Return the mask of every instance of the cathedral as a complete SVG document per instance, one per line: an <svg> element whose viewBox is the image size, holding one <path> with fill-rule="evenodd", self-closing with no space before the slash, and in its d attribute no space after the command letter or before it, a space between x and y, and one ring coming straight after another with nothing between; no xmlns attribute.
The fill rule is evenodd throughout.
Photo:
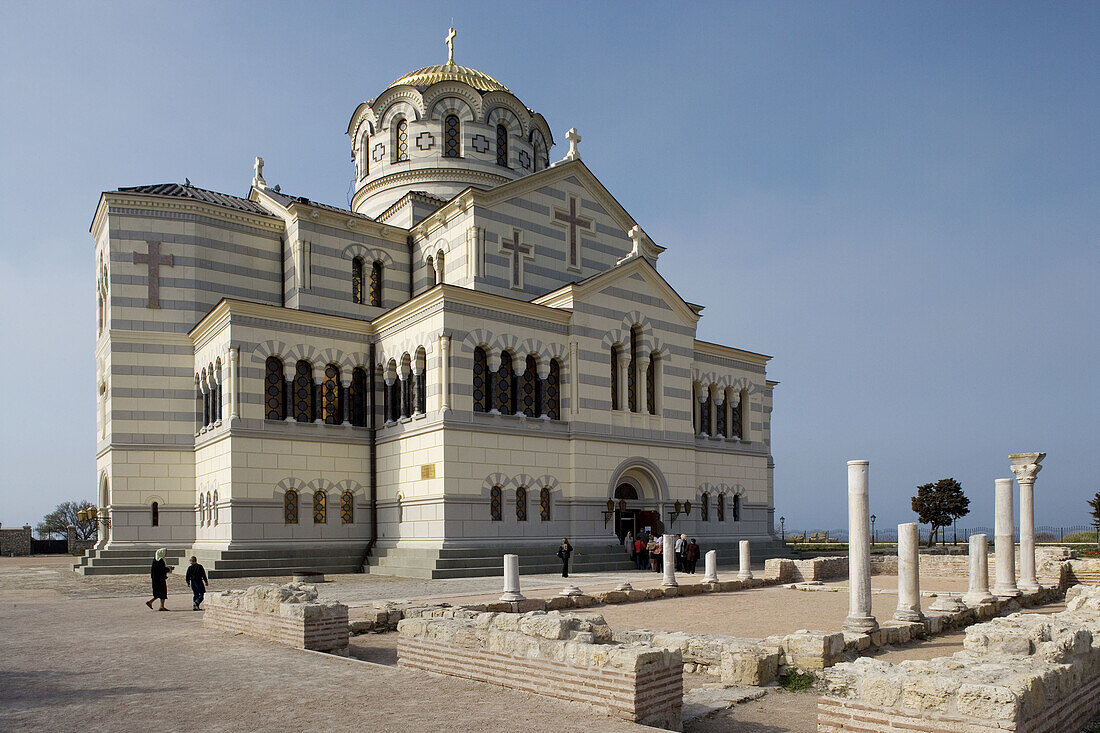
<svg viewBox="0 0 1100 733"><path fill-rule="evenodd" d="M550 570L562 536L574 543L576 571L630 568L622 540L646 531L684 533L732 564L737 540L751 540L756 559L783 552L775 535L770 426L773 388L765 355L696 339L703 306L685 301L657 270L662 251L583 162L575 129L564 134L569 150L552 163L553 135L547 120L492 76L455 63L452 30L447 63L408 73L355 109L346 128L355 169L354 195L347 210L268 186L260 157L245 196L215 192L184 182L126 187L102 193L92 223L96 266L97 504L102 523L99 542L75 567L81 573L147 572L152 547L168 547L170 557L196 554L214 578L287 572L292 570L353 571L428 578L500 573L503 552L518 553L525 572Z"/></svg>

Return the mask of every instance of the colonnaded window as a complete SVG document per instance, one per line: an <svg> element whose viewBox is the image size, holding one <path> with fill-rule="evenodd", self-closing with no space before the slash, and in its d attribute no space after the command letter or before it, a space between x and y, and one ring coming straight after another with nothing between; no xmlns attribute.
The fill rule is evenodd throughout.
<svg viewBox="0 0 1100 733"><path fill-rule="evenodd" d="M709 492L703 492L701 496L700 509L700 513L701 521L709 521Z"/></svg>
<svg viewBox="0 0 1100 733"><path fill-rule="evenodd" d="M369 290L370 305L377 307L382 307L383 269L383 265L381 261L375 261L372 265L370 277Z"/></svg>
<svg viewBox="0 0 1100 733"><path fill-rule="evenodd" d="M732 502L732 515L733 521L740 521L741 507L741 495L734 495Z"/></svg>
<svg viewBox="0 0 1100 733"><path fill-rule="evenodd" d="M409 161L408 123L407 119L402 117L397 124L395 155L395 162Z"/></svg>
<svg viewBox="0 0 1100 733"><path fill-rule="evenodd" d="M620 347L614 344L611 349L611 401L613 410L620 410L619 387L619 353Z"/></svg>
<svg viewBox="0 0 1100 733"><path fill-rule="evenodd" d="M725 495L720 493L717 497L716 511L717 515L717 521L721 522L725 520Z"/></svg>
<svg viewBox="0 0 1100 733"><path fill-rule="evenodd" d="M497 164L504 167L508 167L508 131L506 126L502 124L498 124L496 128L496 160Z"/></svg>
<svg viewBox="0 0 1100 733"><path fill-rule="evenodd" d="M490 513L492 521L501 521L502 517L502 508L501 504L502 500L502 489L498 486L494 486L490 492Z"/></svg>
<svg viewBox="0 0 1100 733"><path fill-rule="evenodd" d="M358 256L352 259L352 288L353 302L359 304L364 303L363 260Z"/></svg>
<svg viewBox="0 0 1100 733"><path fill-rule="evenodd" d="M518 487L516 490L515 500L516 498L516 515L517 521L527 521L527 491L526 487Z"/></svg>
<svg viewBox="0 0 1100 733"><path fill-rule="evenodd" d="M474 351L472 384L473 408L474 412L489 412L489 397L490 393L488 373L487 356L485 349L479 346Z"/></svg>
<svg viewBox="0 0 1100 733"><path fill-rule="evenodd" d="M313 493L313 519L315 524L322 524L327 522L327 496L324 491L319 490Z"/></svg>
<svg viewBox="0 0 1100 733"><path fill-rule="evenodd" d="M341 423L340 397L341 384L339 367L333 363L325 366L324 378L322 385L322 413L324 423L333 425Z"/></svg>
<svg viewBox="0 0 1100 733"><path fill-rule="evenodd" d="M628 393L628 402L629 410L633 412L639 412L639 407L637 398L638 362L637 364L638 350L638 326L632 326L630 333L630 359L628 367L628 381L627 385Z"/></svg>
<svg viewBox="0 0 1100 733"><path fill-rule="evenodd" d="M656 375L658 367L659 353L655 351L651 353L649 364L647 365L646 378L647 400L647 410L650 415L656 415Z"/></svg>
<svg viewBox="0 0 1100 733"><path fill-rule="evenodd" d="M215 490L213 494L212 506L213 512L213 524L217 527L219 519L218 496L218 492Z"/></svg>
<svg viewBox="0 0 1100 733"><path fill-rule="evenodd" d="M714 403L715 415L715 436L727 437L727 414L728 410L727 399L721 404Z"/></svg>
<svg viewBox="0 0 1100 733"><path fill-rule="evenodd" d="M444 127L444 157L456 158L460 156L460 150L461 138L459 118L455 115L449 115L445 118Z"/></svg>
<svg viewBox="0 0 1100 733"><path fill-rule="evenodd" d="M313 385L312 366L310 362L305 360L299 360L296 365L296 370L294 382L294 419L299 422L309 422L313 420Z"/></svg>
<svg viewBox="0 0 1100 733"><path fill-rule="evenodd" d="M340 503L341 509L341 524L352 524L354 521L354 494L350 491L344 491L341 495L341 499Z"/></svg>
<svg viewBox="0 0 1100 733"><path fill-rule="evenodd" d="M541 383L538 376L536 357L529 354L525 361L525 371L521 379L522 392L520 398L520 403L523 414L528 417L539 417Z"/></svg>
<svg viewBox="0 0 1100 733"><path fill-rule="evenodd" d="M560 365L558 359L551 359L549 366L549 371L545 386L546 396L546 413L549 418L555 420L561 419L560 398Z"/></svg>
<svg viewBox="0 0 1100 733"><path fill-rule="evenodd" d="M515 414L515 383L512 365L512 355L505 350L501 355L501 361L497 376L497 390L496 409L502 414Z"/></svg>
<svg viewBox="0 0 1100 733"><path fill-rule="evenodd" d="M282 360L275 356L269 356L266 361L265 394L266 420L284 420L286 416L285 385L283 366Z"/></svg>
<svg viewBox="0 0 1100 733"><path fill-rule="evenodd" d="M285 524L298 524L298 492L292 489L288 489L284 495L284 520Z"/></svg>
<svg viewBox="0 0 1100 733"><path fill-rule="evenodd" d="M155 527L159 525L159 503L155 501L151 505L151 526Z"/></svg>
<svg viewBox="0 0 1100 733"><path fill-rule="evenodd" d="M353 426L363 427L368 425L366 394L368 390L366 370L357 366L352 373L352 378L349 388L349 395L350 421Z"/></svg>
<svg viewBox="0 0 1100 733"><path fill-rule="evenodd" d="M540 517L542 521L550 521L551 517L551 509L550 505L551 499L551 493L549 487L543 487L540 491Z"/></svg>

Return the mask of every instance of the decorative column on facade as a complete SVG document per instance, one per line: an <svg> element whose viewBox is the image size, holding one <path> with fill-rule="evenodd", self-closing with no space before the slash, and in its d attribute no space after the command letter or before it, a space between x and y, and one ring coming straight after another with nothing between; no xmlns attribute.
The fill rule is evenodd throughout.
<svg viewBox="0 0 1100 733"><path fill-rule="evenodd" d="M200 427L198 432L205 432L210 421L209 417L210 413L210 400L209 387L204 373L199 379L199 387L201 394L201 410Z"/></svg>
<svg viewBox="0 0 1100 733"><path fill-rule="evenodd" d="M499 377L499 371L501 363L501 356L500 352L492 350L488 350L487 355L487 387L489 390L489 409L488 414L497 415L501 414L497 404L497 397Z"/></svg>
<svg viewBox="0 0 1100 733"><path fill-rule="evenodd" d="M715 415L715 433L711 436L716 439L724 440L728 432L729 424L726 400L726 394L724 389L718 388L715 393L714 411ZM723 418L721 422L723 429L722 431L717 431L718 421L717 417L720 410Z"/></svg>
<svg viewBox="0 0 1100 733"><path fill-rule="evenodd" d="M963 596L963 600L968 606L975 607L980 605L994 602L996 598L989 592L988 573L988 557L987 534L974 534L969 537L969 585L968 592Z"/></svg>
<svg viewBox="0 0 1100 733"><path fill-rule="evenodd" d="M324 424L324 396L325 364L312 363L313 391L313 399L314 423L319 424Z"/></svg>
<svg viewBox="0 0 1100 733"><path fill-rule="evenodd" d="M630 412L629 397L629 390L628 379L629 371L631 367L628 352L624 351L620 355L618 362L619 376L618 382L619 398L619 407L621 411Z"/></svg>
<svg viewBox="0 0 1100 733"><path fill-rule="evenodd" d="M636 387L638 413L648 414L648 381L647 376L650 357L649 353L640 353L638 357Z"/></svg>
<svg viewBox="0 0 1100 733"><path fill-rule="evenodd" d="M444 281L444 257L440 256L437 256L432 259L432 265L435 271L435 282L441 285Z"/></svg>
<svg viewBox="0 0 1100 733"><path fill-rule="evenodd" d="M547 408L548 404L546 392L546 387L550 371L550 363L547 359L539 362L537 371L539 380L539 387L536 391L536 398L537 402L535 408L536 415L542 419L549 419Z"/></svg>
<svg viewBox="0 0 1100 733"><path fill-rule="evenodd" d="M298 290L308 290L310 287L310 243L299 239L294 242L293 251L295 271L295 283Z"/></svg>
<svg viewBox="0 0 1100 733"><path fill-rule="evenodd" d="M848 462L849 540L849 613L843 625L843 630L858 633L870 633L879 627L871 611L870 554L869 521L868 466L867 460L853 460Z"/></svg>
<svg viewBox="0 0 1100 733"><path fill-rule="evenodd" d="M239 418L240 387L239 364L239 347L232 347L229 351L229 367L230 403L230 421Z"/></svg>
<svg viewBox="0 0 1100 733"><path fill-rule="evenodd" d="M1011 468L1020 487L1020 573L1019 588L1024 591L1033 592L1041 589L1036 575L1035 549L1034 500L1033 491L1036 478L1042 467L1040 464L1046 454L1041 452L1010 455Z"/></svg>
<svg viewBox="0 0 1100 733"><path fill-rule="evenodd" d="M995 479L995 550L996 580L993 592L998 597L1015 597L1020 595L1015 576L1015 531L1013 514L1012 479Z"/></svg>
<svg viewBox="0 0 1100 733"><path fill-rule="evenodd" d="M898 524L898 605L893 617L896 621L919 622L924 618L921 608L919 580L919 535L917 523Z"/></svg>
<svg viewBox="0 0 1100 733"><path fill-rule="evenodd" d="M450 336L445 334L439 337L440 356L439 361L440 409L445 411L450 409L450 376L449 372L450 358Z"/></svg>
<svg viewBox="0 0 1100 733"><path fill-rule="evenodd" d="M350 375L341 374L340 390L341 389L338 401L339 410L341 416L340 421L342 425L351 426L351 394L350 389L351 383L351 379Z"/></svg>
<svg viewBox="0 0 1100 733"><path fill-rule="evenodd" d="M678 583L675 576L675 554L674 549L677 536L672 534L664 534L661 554L663 563L663 576L661 587L677 587Z"/></svg>
<svg viewBox="0 0 1100 733"><path fill-rule="evenodd" d="M398 393L399 393L399 419L409 418L412 414L410 402L411 402L411 385L410 381L411 373L411 368L403 364L398 367L398 378L400 382Z"/></svg>
<svg viewBox="0 0 1100 733"><path fill-rule="evenodd" d="M570 412L574 415L578 414L580 409L579 390L579 345L575 340L571 340L569 344L570 354L570 369L569 373L570 395Z"/></svg>
<svg viewBox="0 0 1100 733"><path fill-rule="evenodd" d="M753 579L753 575L751 571L751 565L750 544L748 540L739 540L739 569L738 580L749 580Z"/></svg>
<svg viewBox="0 0 1100 733"><path fill-rule="evenodd" d="M393 400L393 386L396 380L396 374L390 375L387 369L384 373L383 380L385 387L383 393L383 423L386 425L391 425L395 422L392 418L394 409Z"/></svg>
<svg viewBox="0 0 1100 733"><path fill-rule="evenodd" d="M426 380L422 379L427 365L421 365L416 359L411 368L411 378L412 382L410 402L410 415L419 416L424 414L420 409L421 402L425 403L426 410L426 395L422 394L422 390L426 387Z"/></svg>
<svg viewBox="0 0 1100 733"><path fill-rule="evenodd" d="M204 398L201 380L199 374L196 373L194 382L195 392L195 436L199 435L202 429L204 416L203 412Z"/></svg>
<svg viewBox="0 0 1100 733"><path fill-rule="evenodd" d="M222 366L219 360L216 364L215 368L211 375L213 393L212 408L212 417L214 425L220 425L222 420L223 387Z"/></svg>

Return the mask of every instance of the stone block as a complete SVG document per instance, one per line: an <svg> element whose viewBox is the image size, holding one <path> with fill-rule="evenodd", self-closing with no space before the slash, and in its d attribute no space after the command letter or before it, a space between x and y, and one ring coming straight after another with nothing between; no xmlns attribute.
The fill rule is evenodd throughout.
<svg viewBox="0 0 1100 733"><path fill-rule="evenodd" d="M574 608L585 608L590 607L596 604L596 599L589 595L570 596Z"/></svg>
<svg viewBox="0 0 1100 733"><path fill-rule="evenodd" d="M766 650L758 648L740 648L728 647L722 651L720 666L721 680L725 684L759 686L775 681L778 671L779 654L777 650Z"/></svg>
<svg viewBox="0 0 1100 733"><path fill-rule="evenodd" d="M800 630L782 638L782 646L787 664L805 670L822 670L833 665L842 658L845 650L845 641L844 634L821 631Z"/></svg>
<svg viewBox="0 0 1100 733"><path fill-rule="evenodd" d="M627 602L629 599L628 592L612 590L593 594L598 602L609 604L618 604Z"/></svg>
<svg viewBox="0 0 1100 733"><path fill-rule="evenodd" d="M680 596L679 587L674 586L672 587L665 587L660 589L663 597L667 598L671 598Z"/></svg>
<svg viewBox="0 0 1100 733"><path fill-rule="evenodd" d="M683 584L679 586L680 594L682 596L688 596L701 594L703 591L702 585L693 583L694 584Z"/></svg>
<svg viewBox="0 0 1100 733"><path fill-rule="evenodd" d="M572 597L564 596L555 596L546 600L546 610L550 611L570 609L574 607Z"/></svg>
<svg viewBox="0 0 1100 733"><path fill-rule="evenodd" d="M654 588L646 589L646 595L648 600L658 599L664 597L663 594L662 589L658 587Z"/></svg>
<svg viewBox="0 0 1100 733"><path fill-rule="evenodd" d="M627 592L629 602L638 602L647 600L648 596L647 591L640 589L633 589Z"/></svg>

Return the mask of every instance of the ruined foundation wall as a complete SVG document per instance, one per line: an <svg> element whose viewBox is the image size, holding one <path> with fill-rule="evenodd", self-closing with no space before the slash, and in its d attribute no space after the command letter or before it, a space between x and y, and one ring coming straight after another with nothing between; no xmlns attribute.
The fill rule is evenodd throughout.
<svg viewBox="0 0 1100 733"><path fill-rule="evenodd" d="M347 654L349 631L347 606L330 600L319 600L315 586L292 583L283 586L269 585L253 586L244 591L227 591L207 594L203 623L203 627L231 633L239 633L298 648Z"/></svg>

